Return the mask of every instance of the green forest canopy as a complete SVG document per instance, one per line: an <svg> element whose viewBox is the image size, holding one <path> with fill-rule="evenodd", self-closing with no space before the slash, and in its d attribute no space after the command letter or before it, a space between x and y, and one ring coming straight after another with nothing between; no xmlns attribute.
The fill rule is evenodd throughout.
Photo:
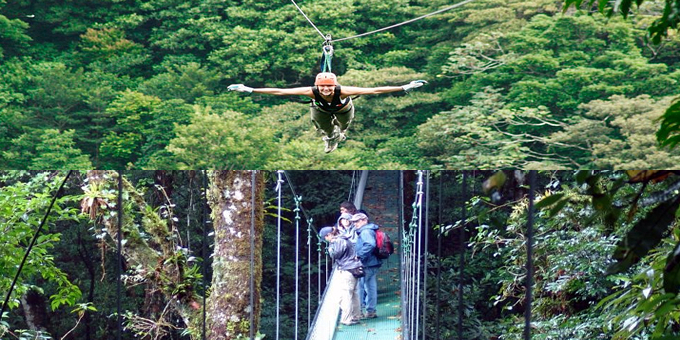
<svg viewBox="0 0 680 340"><path fill-rule="evenodd" d="M336 152L326 155L310 121L307 106L294 99L260 95L242 96L224 91L228 83L244 83L250 86L288 87L310 85L318 68L322 39L291 3L264 1L205 1L172 2L154 0L98 3L94 8L86 1L67 2L26 1L0 2L0 162L3 168L188 168L205 167L266 169L393 168L481 168L514 167L551 168L661 168L678 164L678 150L660 148L654 137L661 117L678 95L680 39L671 26L655 45L649 42L646 28L663 13L663 1L645 1L627 20L574 10L554 1L479 0L423 20L361 38L337 42L333 70L340 75L340 83L359 86L398 85L413 79L426 78L431 84L410 95L364 96L356 101L357 115L347 139ZM301 2L301 7L323 32L339 39L398 23L451 5L449 0L382 1L378 0L321 0ZM666 125L667 135L672 137L673 125Z"/></svg>

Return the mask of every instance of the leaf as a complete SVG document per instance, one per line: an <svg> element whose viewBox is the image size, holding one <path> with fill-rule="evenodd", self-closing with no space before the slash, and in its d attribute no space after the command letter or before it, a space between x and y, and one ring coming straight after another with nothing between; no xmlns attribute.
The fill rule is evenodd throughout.
<svg viewBox="0 0 680 340"><path fill-rule="evenodd" d="M667 258L663 276L663 285L666 292L673 293L677 294L680 290L680 241L672 251Z"/></svg>
<svg viewBox="0 0 680 340"><path fill-rule="evenodd" d="M674 100L673 104L669 107L661 118L661 125L659 129L656 133L657 141L663 146L668 146L673 149L680 141L680 96Z"/></svg>
<svg viewBox="0 0 680 340"><path fill-rule="evenodd" d="M608 274L618 273L626 270L636 263L652 249L658 245L661 240L668 231L668 227L674 220L676 211L680 202L680 198L675 200L664 202L653 209L631 229L620 243L616 247L613 257L617 262L610 266L607 271Z"/></svg>
<svg viewBox="0 0 680 340"><path fill-rule="evenodd" d="M554 204L559 200L564 197L564 194L560 193L561 194L555 194L544 197L543 199L536 203L535 203L534 207L537 209L542 209L542 208L550 206Z"/></svg>
<svg viewBox="0 0 680 340"><path fill-rule="evenodd" d="M591 175L591 171L589 170L579 170L576 175L575 177L578 184L581 185L585 183L586 183L587 178Z"/></svg>
<svg viewBox="0 0 680 340"><path fill-rule="evenodd" d="M562 199L564 200L561 200L551 209L549 213L550 217L553 217L561 211L561 210L568 202L568 200L566 199Z"/></svg>
<svg viewBox="0 0 680 340"><path fill-rule="evenodd" d="M499 190L504 184L507 179L507 177L503 171L498 171L486 180L483 183L483 189L486 195L494 189Z"/></svg>

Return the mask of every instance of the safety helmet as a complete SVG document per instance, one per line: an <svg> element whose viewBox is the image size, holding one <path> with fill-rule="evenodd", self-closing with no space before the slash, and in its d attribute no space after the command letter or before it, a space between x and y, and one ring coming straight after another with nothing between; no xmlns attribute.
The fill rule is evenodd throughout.
<svg viewBox="0 0 680 340"><path fill-rule="evenodd" d="M316 79L314 85L338 85L336 75L333 73L327 72L324 72L317 74Z"/></svg>

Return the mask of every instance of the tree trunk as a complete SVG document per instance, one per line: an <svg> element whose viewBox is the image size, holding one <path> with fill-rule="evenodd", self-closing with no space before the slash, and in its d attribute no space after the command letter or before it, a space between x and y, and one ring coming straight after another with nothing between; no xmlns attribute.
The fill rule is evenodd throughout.
<svg viewBox="0 0 680 340"><path fill-rule="evenodd" d="M211 207L215 233L215 247L213 257L213 275L211 295L207 307L207 323L208 331L207 338L213 340L228 340L235 339L240 335L249 336L250 328L258 330L261 307L260 300L260 290L262 274L262 241L264 210L263 203L264 177L261 172L255 172L255 181L252 180L252 171L215 171L210 174L211 184L208 199ZM254 303L251 307L251 290L250 286L251 274L254 278L253 299ZM251 219L255 213L254 235L251 235ZM250 312L254 312L254 323L250 324ZM251 237L254 237L254 250L251 252ZM254 257L253 268L251 272L251 253ZM252 191L253 187L255 190L254 207Z"/></svg>
<svg viewBox="0 0 680 340"><path fill-rule="evenodd" d="M261 172L254 172L256 178L253 184L250 171L217 171L210 174L211 183L208 194L215 230L215 247L213 255L213 279L210 298L206 307L208 333L206 338L213 340L235 339L239 335L250 335L250 310L254 313L253 329L258 329L260 312L260 288L262 273L262 237L264 213L263 197L264 177ZM147 310L146 318L135 315L129 320L135 330L147 334L149 339L160 339L169 333L167 328L171 323L169 313L165 313L166 309L174 310L191 330L193 339L201 339L202 313L198 295L193 291L195 276L188 277L184 275L189 267L186 254L180 253L180 245L175 242L177 230L153 209L131 183L123 179L124 196L133 203L124 205L126 212L123 218L122 234L125 242L122 253L129 268L134 268L127 274L133 274L146 284L145 295L146 300L155 299L159 306L165 306L161 317L151 310ZM118 173L109 171L89 171L88 176L88 185L84 187L85 197L81 203L81 210L103 226L107 234L114 242L118 235L117 192ZM254 270L250 268L251 260L251 220L253 210L255 214L254 251ZM254 276L254 305L250 304L250 273ZM252 188L255 188L255 205L252 204ZM142 220L141 225L136 224L134 220ZM115 241L111 249L116 248Z"/></svg>

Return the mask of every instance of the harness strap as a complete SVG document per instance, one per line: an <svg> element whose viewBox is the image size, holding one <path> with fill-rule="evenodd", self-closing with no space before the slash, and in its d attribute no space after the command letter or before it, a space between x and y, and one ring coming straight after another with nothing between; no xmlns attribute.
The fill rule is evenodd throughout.
<svg viewBox="0 0 680 340"><path fill-rule="evenodd" d="M340 98L341 89L341 85L336 85L334 95L330 103L325 100L321 95L319 91L317 86L313 86L312 89L315 98L314 103L316 106L325 111L333 113L339 111L344 108L348 101L343 102Z"/></svg>

